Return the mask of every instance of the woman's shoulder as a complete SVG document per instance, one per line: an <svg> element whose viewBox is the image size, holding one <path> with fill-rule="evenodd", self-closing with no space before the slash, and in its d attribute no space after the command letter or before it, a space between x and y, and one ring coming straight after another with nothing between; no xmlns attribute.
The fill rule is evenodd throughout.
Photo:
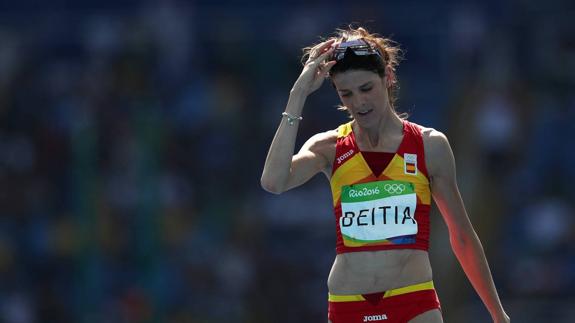
<svg viewBox="0 0 575 323"><path fill-rule="evenodd" d="M447 136L442 132L430 127L424 127L420 126L421 130L425 153L425 157L428 171L431 176L437 173L439 167L440 167L446 163L452 158L452 151Z"/></svg>
<svg viewBox="0 0 575 323"><path fill-rule="evenodd" d="M309 138L302 148L302 151L308 151L316 155L321 157L325 162L322 170L329 179L329 174L331 171L331 164L335 156L336 146L338 135L337 129L329 130L315 134Z"/></svg>
<svg viewBox="0 0 575 323"><path fill-rule="evenodd" d="M306 144L312 149L316 149L323 150L328 149L332 147L334 148L338 137L338 129L332 129L323 132L317 133L310 138Z"/></svg>
<svg viewBox="0 0 575 323"><path fill-rule="evenodd" d="M447 138L445 134L431 127L424 126L407 120L405 121L413 127L418 129L421 134L425 147L429 146L432 148L438 145L441 145L447 142Z"/></svg>

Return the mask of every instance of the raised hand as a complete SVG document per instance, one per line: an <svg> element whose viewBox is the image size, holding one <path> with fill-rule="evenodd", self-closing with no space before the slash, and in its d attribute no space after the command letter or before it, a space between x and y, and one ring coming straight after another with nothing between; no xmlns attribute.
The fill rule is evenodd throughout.
<svg viewBox="0 0 575 323"><path fill-rule="evenodd" d="M306 96L317 90L322 84L330 70L336 63L336 61L328 61L335 48L333 44L335 40L332 39L321 43L312 48L305 64L302 72L294 84L293 90L301 90Z"/></svg>

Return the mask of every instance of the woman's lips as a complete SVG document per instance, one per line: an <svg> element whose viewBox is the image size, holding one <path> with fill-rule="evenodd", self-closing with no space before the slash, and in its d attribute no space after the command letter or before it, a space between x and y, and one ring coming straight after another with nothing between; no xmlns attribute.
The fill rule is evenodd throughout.
<svg viewBox="0 0 575 323"><path fill-rule="evenodd" d="M358 110L357 114L360 116L365 116L372 112L373 110L374 109L370 109L365 111L359 112Z"/></svg>

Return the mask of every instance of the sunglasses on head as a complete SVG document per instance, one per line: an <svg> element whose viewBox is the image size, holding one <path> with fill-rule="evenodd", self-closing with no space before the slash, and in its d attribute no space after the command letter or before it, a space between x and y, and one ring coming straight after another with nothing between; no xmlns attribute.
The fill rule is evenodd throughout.
<svg viewBox="0 0 575 323"><path fill-rule="evenodd" d="M352 52L357 56L378 55L381 59L381 55L378 50L374 48L363 39L357 39L338 44L333 53L333 60L338 61L342 60L345 56L348 50Z"/></svg>

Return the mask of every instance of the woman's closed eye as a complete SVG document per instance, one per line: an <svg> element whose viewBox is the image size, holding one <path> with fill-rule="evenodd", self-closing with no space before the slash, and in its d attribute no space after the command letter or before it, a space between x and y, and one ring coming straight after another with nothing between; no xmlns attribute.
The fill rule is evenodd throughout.
<svg viewBox="0 0 575 323"><path fill-rule="evenodd" d="M364 93L366 93L372 90L373 87L371 85L370 87L360 88L359 90ZM343 97L350 97L352 96L352 92L347 92L348 91L344 92L340 92L340 96Z"/></svg>

